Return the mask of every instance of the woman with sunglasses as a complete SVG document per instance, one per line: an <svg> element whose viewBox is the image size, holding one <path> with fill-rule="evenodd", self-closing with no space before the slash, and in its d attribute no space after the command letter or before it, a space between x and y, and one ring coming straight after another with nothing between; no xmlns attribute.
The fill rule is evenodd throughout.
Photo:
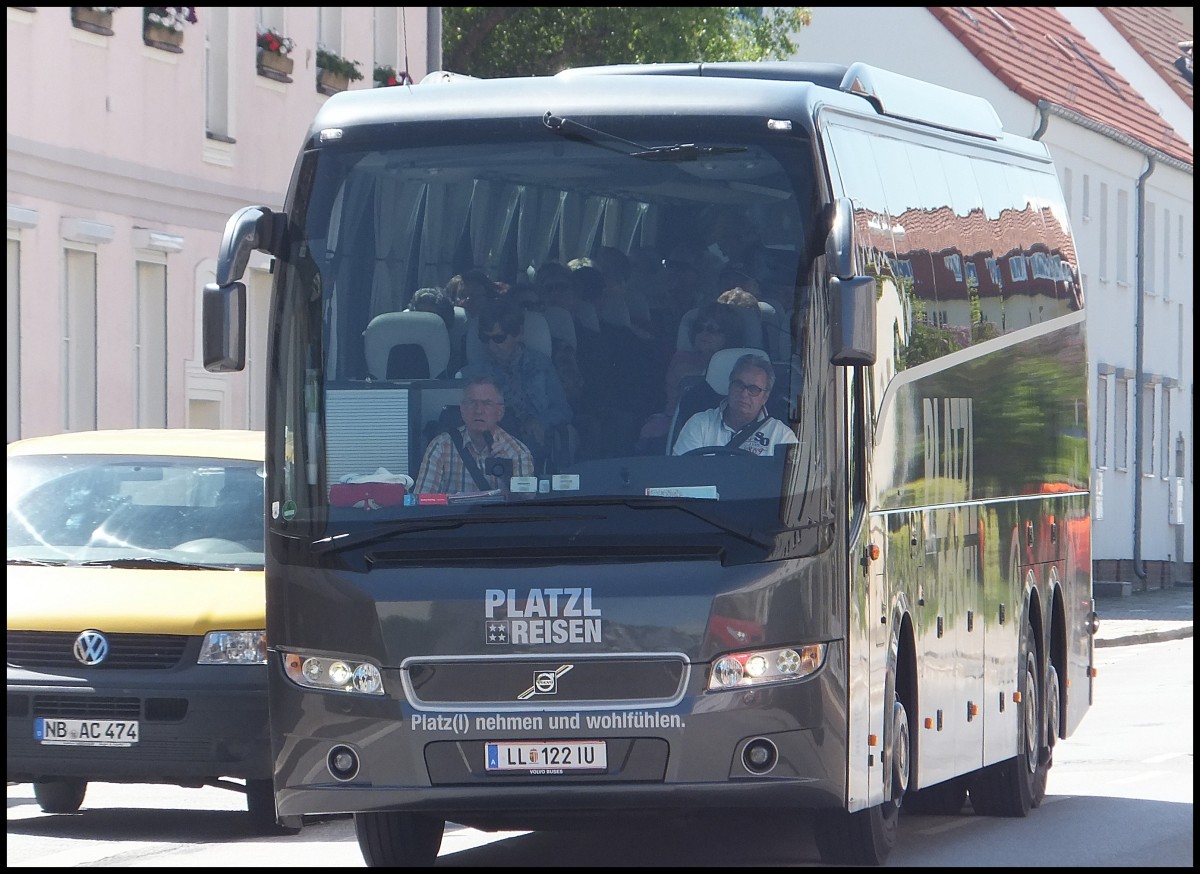
<svg viewBox="0 0 1200 874"><path fill-rule="evenodd" d="M523 343L524 311L516 301L501 297L487 301L480 309L477 322L479 339L486 351L481 359L464 367L461 374L466 378L483 375L491 376L501 388L505 399L506 411L501 425L529 447L539 468L546 457L547 432L571 422L572 412L551 357Z"/></svg>
<svg viewBox="0 0 1200 874"><path fill-rule="evenodd" d="M663 412L651 415L643 425L639 437L638 448L641 452L659 454L665 450L665 439L679 399L682 384L687 376L704 376L710 358L718 350L742 346L742 320L732 304L710 302L699 308L687 332L693 348L677 350L669 362L665 380L665 403Z"/></svg>

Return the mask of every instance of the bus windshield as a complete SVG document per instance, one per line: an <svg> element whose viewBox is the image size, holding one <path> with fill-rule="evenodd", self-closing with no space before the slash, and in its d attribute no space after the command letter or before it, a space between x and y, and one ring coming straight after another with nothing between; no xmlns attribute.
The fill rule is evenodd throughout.
<svg viewBox="0 0 1200 874"><path fill-rule="evenodd" d="M720 533L770 550L784 532L818 528L832 516L826 453L830 422L805 410L825 410L832 372L822 342L826 316L812 308L809 286L816 212L811 145L800 134L707 119L578 120L548 116L534 127L528 119L408 125L400 138L384 124L325 131L300 160L278 272L282 270L275 398L284 424L272 518L322 544L347 544L393 532L411 539L437 535L434 520L481 517L504 521L504 539L562 534L548 519L632 541L649 528L699 540Z"/></svg>

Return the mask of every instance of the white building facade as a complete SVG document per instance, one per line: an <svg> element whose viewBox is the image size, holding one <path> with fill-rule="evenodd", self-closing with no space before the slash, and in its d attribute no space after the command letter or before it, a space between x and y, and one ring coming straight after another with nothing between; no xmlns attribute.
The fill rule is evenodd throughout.
<svg viewBox="0 0 1200 874"><path fill-rule="evenodd" d="M7 440L103 427L262 427L269 263L257 254L250 263L249 367L238 375L205 372L200 353L200 289L213 280L222 233L228 217L241 206L257 203L280 209L298 151L316 109L339 88L376 88L375 68L390 68L402 84L440 67L440 7L13 7L7 7L8 90L7 261ZM319 48L358 63L361 80L329 83L317 67ZM257 37L268 29L286 40L290 53L264 58Z"/></svg>
<svg viewBox="0 0 1200 874"><path fill-rule="evenodd" d="M1153 588L1192 578L1194 517L1193 386L1193 163L1162 153L1113 128L1055 106L1040 105L1021 96L923 7L813 7L812 24L795 36L797 60L842 63L860 61L990 99L1007 131L1044 140L1054 158L1068 201L1088 311L1093 487L1093 562L1096 579L1141 583ZM1150 72L1095 10L1071 10L1073 23L1137 89L1140 75L1153 106L1191 145L1191 108Z"/></svg>

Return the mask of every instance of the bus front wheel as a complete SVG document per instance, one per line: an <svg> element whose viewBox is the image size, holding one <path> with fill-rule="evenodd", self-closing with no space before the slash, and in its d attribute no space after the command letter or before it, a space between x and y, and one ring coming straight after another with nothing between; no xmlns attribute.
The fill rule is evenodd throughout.
<svg viewBox="0 0 1200 874"><path fill-rule="evenodd" d="M819 812L815 825L815 839L822 861L828 864L850 864L862 866L883 866L896 843L900 807L908 785L912 751L910 731L906 709L898 697L893 695L892 721L889 727L884 760L886 798L882 803L867 809L851 813L843 810L824 810Z"/></svg>
<svg viewBox="0 0 1200 874"><path fill-rule="evenodd" d="M445 824L443 820L427 815L404 812L373 812L354 814L356 836L363 858L368 867L428 867L434 865L440 849Z"/></svg>

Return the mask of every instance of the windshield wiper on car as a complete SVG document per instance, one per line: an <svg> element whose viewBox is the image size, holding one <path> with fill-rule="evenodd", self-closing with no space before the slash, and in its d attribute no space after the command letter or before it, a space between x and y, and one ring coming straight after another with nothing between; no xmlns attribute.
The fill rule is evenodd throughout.
<svg viewBox="0 0 1200 874"><path fill-rule="evenodd" d="M252 566L257 567L261 565L239 564L217 564L186 562L150 556L142 556L82 561L70 563L71 567L97 567L151 569L212 570L233 570Z"/></svg>
<svg viewBox="0 0 1200 874"><path fill-rule="evenodd" d="M703 157L748 151L743 147L705 146L690 143L651 147L590 127L574 120L557 116L548 111L543 118L543 124L549 129L559 134L584 141L603 148L643 160L673 162L693 161ZM634 151L605 144L606 140L632 147Z"/></svg>

